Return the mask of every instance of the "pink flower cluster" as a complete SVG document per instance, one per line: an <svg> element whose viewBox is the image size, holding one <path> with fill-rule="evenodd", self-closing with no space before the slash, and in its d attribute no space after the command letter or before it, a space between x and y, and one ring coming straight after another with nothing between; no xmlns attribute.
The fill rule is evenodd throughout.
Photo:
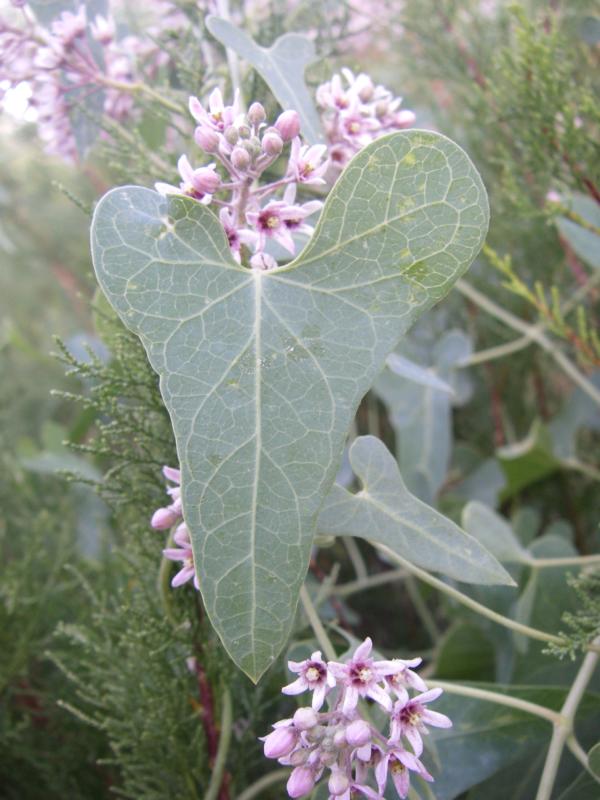
<svg viewBox="0 0 600 800"><path fill-rule="evenodd" d="M180 485L181 479L180 470L175 468L163 466L163 475L174 484L166 490L172 500L170 504L155 511L151 519L151 526L157 530L168 530L177 525L176 529L173 535L173 542L179 547L168 547L163 550L163 556L169 560L181 563L181 567L171 581L171 585L176 588L192 580L195 588L200 589L196 572L189 530L182 517L181 489Z"/></svg>
<svg viewBox="0 0 600 800"><path fill-rule="evenodd" d="M312 706L298 709L292 717L275 723L273 731L263 738L265 755L293 768L287 783L288 797L297 798L310 793L325 771L329 770L328 787L330 800L348 800L356 796L382 800L389 775L400 798L407 798L411 772L427 781L434 780L419 758L423 752L423 736L428 733L427 725L445 728L453 725L448 717L428 709L428 704L440 696L442 689L428 689L425 683L412 669L421 663L421 659L376 661L371 657L372 643L369 637L356 649L349 662L323 661L319 650L302 662L289 661L289 669L299 677L281 691L293 695L313 691ZM389 717L389 731L386 737L361 715L360 698L375 701ZM320 711L329 695L329 711Z"/></svg>
<svg viewBox="0 0 600 800"><path fill-rule="evenodd" d="M323 113L323 120L330 149L330 158L339 169L343 168L353 155L369 143L383 134L411 127L416 119L414 112L401 108L402 98L396 97L387 89L380 85L375 85L368 75L361 73L355 76L349 69L343 68L341 74L335 74L330 81L318 87L316 96L317 102Z"/></svg>
<svg viewBox="0 0 600 800"><path fill-rule="evenodd" d="M329 164L325 159L327 145L303 146L300 136L300 121L296 111L288 110L281 113L273 125L268 124L263 106L257 102L252 104L247 113L242 113L237 93L232 105L225 105L220 89L214 89L205 107L195 96L190 98L189 109L197 125L194 136L195 142L213 161L207 165L194 168L185 154L179 158L178 168L181 179L179 187L157 182L156 190L164 194L183 193L205 204L213 204L219 207L219 217L227 235L233 256L238 262L247 261L253 269L270 269L277 266L275 243L293 256L299 243L298 235L310 236L313 229L306 219L321 209L322 204L318 199L302 203L296 201L297 187L302 186L321 186ZM280 159L283 153L288 162L277 179L261 183L261 176Z"/></svg>
<svg viewBox="0 0 600 800"><path fill-rule="evenodd" d="M22 25L17 25L0 18L0 80L5 90L29 81L31 88L30 106L36 111L39 134L49 152L70 160L75 159L77 154L76 142L71 120L71 113L74 106L100 91L104 91L103 112L113 118L120 120L126 118L132 111L132 97L119 89L118 84L132 80L132 43L124 40L118 44L115 39L115 24L113 19L97 16L89 26L84 5L74 13L65 11L52 22L49 31L39 24L26 5L22 4Z"/></svg>

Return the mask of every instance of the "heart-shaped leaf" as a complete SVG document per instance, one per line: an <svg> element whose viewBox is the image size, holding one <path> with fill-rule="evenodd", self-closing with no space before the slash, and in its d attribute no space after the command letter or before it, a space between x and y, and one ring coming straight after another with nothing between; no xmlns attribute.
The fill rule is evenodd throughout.
<svg viewBox="0 0 600 800"><path fill-rule="evenodd" d="M387 547L402 557L426 569L434 570L457 580L474 583L515 585L510 576L492 554L473 537L464 532L452 521L410 493L403 482L395 459L380 440L372 436L363 436L354 441L349 451L350 464L363 486L360 492L352 494L337 484L325 500L318 522L319 531L325 534L358 536Z"/></svg>
<svg viewBox="0 0 600 800"><path fill-rule="evenodd" d="M159 373L161 390L172 420L181 467L184 515L192 536L197 571L208 614L233 659L254 680L260 676L284 646L293 621L300 586L305 574L319 509L334 480L348 428L359 403L388 356L415 318L446 294L480 249L488 224L487 196L478 174L462 149L440 134L412 130L380 138L354 157L329 195L316 230L305 250L289 265L266 272L245 270L232 259L223 229L211 210L187 197L165 197L137 186L111 190L98 204L92 226L93 261L102 288L126 325L140 335L154 369Z"/></svg>

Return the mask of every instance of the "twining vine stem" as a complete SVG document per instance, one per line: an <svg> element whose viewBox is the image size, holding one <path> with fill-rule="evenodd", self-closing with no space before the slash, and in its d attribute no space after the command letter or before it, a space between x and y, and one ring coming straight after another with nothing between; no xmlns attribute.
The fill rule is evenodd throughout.
<svg viewBox="0 0 600 800"><path fill-rule="evenodd" d="M536 800L551 800L552 793L564 746L573 733L574 720L577 710L598 663L600 656L598 651L587 653L582 662L581 666L562 707L560 713L560 717L554 724L553 734L548 750L536 797ZM600 646L600 636L593 641L595 646Z"/></svg>

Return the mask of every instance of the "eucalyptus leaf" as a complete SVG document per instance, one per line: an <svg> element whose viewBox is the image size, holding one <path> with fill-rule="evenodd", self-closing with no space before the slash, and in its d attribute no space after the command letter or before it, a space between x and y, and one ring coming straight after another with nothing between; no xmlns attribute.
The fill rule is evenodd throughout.
<svg viewBox="0 0 600 800"><path fill-rule="evenodd" d="M197 571L207 612L232 658L252 679L258 679L284 646L293 622L299 590L306 571L320 505L331 487L342 456L345 435L360 401L405 331L422 312L444 296L477 254L487 230L488 212L485 190L473 165L459 147L439 134L409 130L383 137L365 148L350 162L328 197L315 233L305 250L289 265L265 272L245 269L232 258L224 230L210 208L183 196L165 197L141 187L123 187L109 192L98 204L92 224L92 250L98 281L123 322L140 336L154 369L159 373L161 391L172 421L181 468L184 516L191 532Z"/></svg>
<svg viewBox="0 0 600 800"><path fill-rule="evenodd" d="M398 460L402 474L410 491L429 504L434 506L437 493L446 478L450 460L452 443L451 438L452 402L459 399L454 383L455 366L472 350L469 338L461 330L449 330L431 347L430 356L433 374L445 383L443 388L430 381L415 381L414 375L401 375L398 369L384 371L377 379L374 389L388 409L398 445ZM395 359L396 352L387 359Z"/></svg>
<svg viewBox="0 0 600 800"><path fill-rule="evenodd" d="M493 556L475 539L464 532L453 522L411 494L403 483L396 461L381 441L371 435L355 439L349 453L351 466L362 484L362 489L355 495L336 485L326 499L319 517L318 530L324 534L357 536L387 547L402 557L420 566L464 582L474 583L514 585L510 576Z"/></svg>
<svg viewBox="0 0 600 800"><path fill-rule="evenodd" d="M300 117L303 136L309 143L315 143L323 139L319 116L312 97L306 85L304 75L306 67L317 60L315 45L308 37L295 33L288 33L278 38L270 48L261 47L245 32L228 21L217 16L209 15L206 20L206 25L211 34L225 46L232 49L242 58L252 65L265 81L283 109L295 109Z"/></svg>
<svg viewBox="0 0 600 800"><path fill-rule="evenodd" d="M556 221L558 230L576 254L594 268L600 269L600 235L583 227L570 219L560 216ZM596 227L600 229L600 208L595 200L580 193L574 193L569 202L571 209L583 219Z"/></svg>
<svg viewBox="0 0 600 800"><path fill-rule="evenodd" d="M386 359L386 366L395 374L420 385L429 387L446 393L450 395L454 394L453 388L446 382L439 378L431 368L424 367L397 353L393 353Z"/></svg>
<svg viewBox="0 0 600 800"><path fill-rule="evenodd" d="M588 755L588 764L591 771L598 780L600 780L600 741L589 750Z"/></svg>

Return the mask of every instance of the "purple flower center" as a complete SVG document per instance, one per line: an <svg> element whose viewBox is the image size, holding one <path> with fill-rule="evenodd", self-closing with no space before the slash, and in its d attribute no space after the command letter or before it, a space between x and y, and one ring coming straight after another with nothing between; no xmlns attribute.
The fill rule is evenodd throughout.
<svg viewBox="0 0 600 800"><path fill-rule="evenodd" d="M306 680L310 683L318 683L326 679L326 671L325 667L321 664L315 662L311 662L307 667L305 674Z"/></svg>
<svg viewBox="0 0 600 800"><path fill-rule="evenodd" d="M421 717L422 711L423 710L419 703L409 703L403 707L400 712L399 717L400 722L411 727L417 725Z"/></svg>
<svg viewBox="0 0 600 800"><path fill-rule="evenodd" d="M354 685L363 686L370 684L373 679L373 673L370 662L357 662L350 667L350 677L351 681Z"/></svg>
<svg viewBox="0 0 600 800"><path fill-rule="evenodd" d="M261 230L269 232L274 230L281 226L281 220L278 214L275 213L271 210L263 210L258 217L258 226Z"/></svg>

